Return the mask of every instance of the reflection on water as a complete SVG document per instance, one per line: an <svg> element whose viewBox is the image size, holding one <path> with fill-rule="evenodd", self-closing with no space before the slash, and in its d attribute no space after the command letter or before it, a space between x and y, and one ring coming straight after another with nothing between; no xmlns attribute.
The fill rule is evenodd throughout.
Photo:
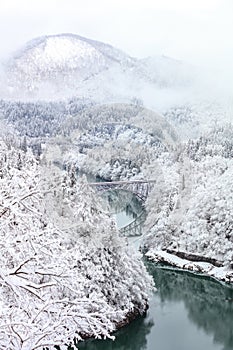
<svg viewBox="0 0 233 350"><path fill-rule="evenodd" d="M107 209L111 212L116 221L117 225L119 229L127 225L136 219L139 214L144 210L142 203L135 194L129 191L118 189L109 189L111 190L100 191L99 193L103 200L103 206L107 205ZM77 177L79 178L85 175L88 182L103 182L104 180L98 177L94 177L94 176L88 173L77 171Z"/></svg>
<svg viewBox="0 0 233 350"><path fill-rule="evenodd" d="M136 218L138 213L142 212L142 205L141 203L133 193L128 191L118 189L114 190L113 191L112 189L104 192L103 191L102 198L106 200L110 206L114 214L115 213L125 211L127 215L132 215L133 218Z"/></svg>
<svg viewBox="0 0 233 350"><path fill-rule="evenodd" d="M181 320L183 316L181 312L186 314L187 320L187 326L184 326L183 333L180 335L186 339L186 349L202 349L209 350L216 349L233 350L233 288L224 286L212 279L178 271L157 268L152 264L150 264L151 271L158 287L157 297L156 295L157 302L163 310L169 312L169 306L178 307L175 327L177 327L177 323ZM156 312L156 306L153 306L150 312ZM193 343L188 345L188 340ZM159 324L159 319L157 316L157 321Z"/></svg>
<svg viewBox="0 0 233 350"><path fill-rule="evenodd" d="M133 322L116 334L116 339L114 342L109 340L103 341L88 341L80 344L78 348L88 350L199 350L233 350L233 288L224 286L217 282L206 277L193 275L186 272L164 269L153 264L149 263L149 269L155 280L158 291L154 294L150 304L150 308L146 317L142 317Z"/></svg>
<svg viewBox="0 0 233 350"><path fill-rule="evenodd" d="M153 321L148 319L145 317L140 317L134 321L130 324L124 327L119 331L117 333L115 341L109 340L92 340L84 342L79 344L78 348L81 350L147 350L147 336L150 332L151 328L153 325Z"/></svg>
<svg viewBox="0 0 233 350"><path fill-rule="evenodd" d="M159 267L152 263L147 263L150 271L154 278L156 286L158 290L151 299L149 311L146 317L139 318L116 334L116 341L106 340L87 341L79 344L78 348L85 350L233 350L233 288L228 287L208 278L194 275L186 272L172 270ZM132 193L121 190L113 190L102 193L104 197L108 202L116 216L119 227L126 225L134 219L135 219L142 209L142 205Z"/></svg>
<svg viewBox="0 0 233 350"><path fill-rule="evenodd" d="M138 214L140 214L143 209L142 204L134 194L128 191L122 190L116 189L118 190L112 190L106 191L102 193L102 197L108 204L111 209L111 211L116 220L118 228L120 228L128 224L137 218Z"/></svg>

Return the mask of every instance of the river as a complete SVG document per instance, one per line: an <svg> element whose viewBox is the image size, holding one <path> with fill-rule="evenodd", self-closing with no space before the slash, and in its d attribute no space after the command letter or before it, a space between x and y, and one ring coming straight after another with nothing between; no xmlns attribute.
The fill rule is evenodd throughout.
<svg viewBox="0 0 233 350"><path fill-rule="evenodd" d="M233 350L233 287L227 286L207 277L193 274L179 270L177 270L145 261L148 268L154 279L157 290L151 297L149 308L147 315L139 318L134 321L129 325L117 332L115 341L107 340L89 340L79 344L79 349L86 350ZM111 205L114 212L119 226L123 226L136 217L142 208L135 198L131 198L129 194L119 193L119 198L115 192L105 194L106 198Z"/></svg>
<svg viewBox="0 0 233 350"><path fill-rule="evenodd" d="M212 279L177 270L169 269L151 263L147 263L150 271L154 278L158 290L152 296L149 309L147 315L136 320L116 333L116 337L115 341L107 340L97 340L87 341L80 344L79 349L86 350L233 350L233 288L224 286Z"/></svg>
<svg viewBox="0 0 233 350"><path fill-rule="evenodd" d="M111 214L115 218L117 225L119 229L126 225L135 220L142 211L143 210L142 203L134 194L128 191L117 189L112 189L108 191L104 191L100 192L103 202L103 206L107 205L107 209L110 209ZM80 177L84 175L86 176L88 182L103 182L102 178L97 178L90 174L81 172L77 172L77 176Z"/></svg>
<svg viewBox="0 0 233 350"><path fill-rule="evenodd" d="M143 209L142 204L138 198L133 194L127 191L123 190L110 190L112 191L107 191L102 194L102 198L107 202L111 209L111 212L116 221L118 228L121 228L136 219L139 214L141 213Z"/></svg>

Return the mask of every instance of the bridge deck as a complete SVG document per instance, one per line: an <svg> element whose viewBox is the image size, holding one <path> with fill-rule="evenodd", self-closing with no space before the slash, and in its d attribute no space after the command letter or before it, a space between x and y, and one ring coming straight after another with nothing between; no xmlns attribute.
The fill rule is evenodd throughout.
<svg viewBox="0 0 233 350"><path fill-rule="evenodd" d="M139 184L150 183L154 183L157 181L155 180L132 180L130 181L114 181L102 182L98 182L88 183L88 185L93 186L99 186L116 185L133 184Z"/></svg>
<svg viewBox="0 0 233 350"><path fill-rule="evenodd" d="M113 181L97 182L89 183L90 186L98 188L98 191L105 190L115 189L120 188L124 189L129 190L133 193L143 202L145 202L149 192L154 185L149 185L157 182L153 178L152 180L139 180ZM142 235L142 227L146 219L146 212L144 209L137 218L125 226L120 228L119 232L121 236L138 236Z"/></svg>

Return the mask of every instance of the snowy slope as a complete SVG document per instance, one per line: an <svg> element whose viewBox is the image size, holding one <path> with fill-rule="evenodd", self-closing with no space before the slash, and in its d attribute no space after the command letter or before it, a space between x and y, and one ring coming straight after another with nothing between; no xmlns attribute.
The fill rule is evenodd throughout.
<svg viewBox="0 0 233 350"><path fill-rule="evenodd" d="M119 50L109 45L71 34L59 34L61 35L46 36L35 39L30 42L12 57L10 61L7 65L8 83L14 96L14 92L18 93L23 88L26 94L45 89L46 87L50 93L53 86L54 92L61 90L69 90L72 96L72 90L85 80L89 79L99 73L118 65L127 67L133 64L134 60Z"/></svg>
<svg viewBox="0 0 233 350"><path fill-rule="evenodd" d="M81 97L91 97L102 102L125 102L136 96L142 98L144 92L148 89L158 96L157 89L187 87L193 80L192 68L187 64L164 56L151 57L143 59L135 59L110 45L72 34L61 34L39 37L29 42L20 50L13 55L6 65L7 81L9 96L15 98L25 98L54 99L68 97L75 95ZM165 90L166 97L170 97Z"/></svg>
<svg viewBox="0 0 233 350"><path fill-rule="evenodd" d="M24 70L25 73L32 73L35 68L42 72L46 73L52 70L63 69L73 69L85 67L89 67L93 71L94 67L97 70L103 68L108 68L112 62L125 63L130 62L131 58L119 50L116 49L109 45L72 34L60 34L58 35L46 36L35 39L26 44L26 46L13 56L13 64L15 64L17 68ZM26 71L25 63L29 63L30 65ZM98 66L93 67L93 63Z"/></svg>
<svg viewBox="0 0 233 350"><path fill-rule="evenodd" d="M44 36L30 41L9 60L5 66L5 71L0 71L0 94L0 98L10 98L18 100L50 100L68 99L73 96L80 99L91 99L99 104L120 103L131 103L135 98L142 102L144 106L166 116L168 122L176 128L181 138L198 137L204 128L208 130L209 126L219 118L219 111L216 107L217 98L210 89L210 85L203 81L202 75L198 69L187 63L164 56L149 57L144 59L133 58L110 45L72 34L58 34L60 35ZM220 108L220 116L223 119L225 111ZM214 106L208 107L215 102Z"/></svg>
<svg viewBox="0 0 233 350"><path fill-rule="evenodd" d="M138 60L134 70L136 74L142 77L152 83L162 88L175 87L187 87L194 83L195 77L195 69L191 65L181 61L162 55L163 56L159 56L149 57L142 59Z"/></svg>
<svg viewBox="0 0 233 350"><path fill-rule="evenodd" d="M107 104L109 105L94 106L85 110L78 115L79 127L70 137L70 147L66 152L63 161L67 164L74 164L81 172L90 173L94 176L98 176L108 181L123 180L129 179L135 176L143 177L143 167L151 163L153 159L157 159L159 154L170 147L175 145L177 141L177 136L174 130L168 122L163 117L156 113L139 106L127 104Z"/></svg>

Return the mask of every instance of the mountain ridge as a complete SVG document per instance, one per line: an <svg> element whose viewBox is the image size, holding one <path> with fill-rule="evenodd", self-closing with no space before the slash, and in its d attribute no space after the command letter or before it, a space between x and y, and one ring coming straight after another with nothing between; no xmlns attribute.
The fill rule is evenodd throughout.
<svg viewBox="0 0 233 350"><path fill-rule="evenodd" d="M168 76L167 67L177 65L175 60L162 57L140 59L134 58L111 45L75 34L69 33L63 33L61 34L47 35L35 38L27 43L11 57L6 65L6 73L8 90L13 97L23 95L42 99L45 92L51 93L57 98L63 96L70 97L78 94L79 97L86 94L101 91L102 96L109 95L111 96L116 94L116 89L124 97L130 94L135 96L137 89L146 84L151 84L159 87L168 86L179 80L176 76L176 68L169 69L174 72L173 80ZM156 75L154 66L158 65ZM155 61L155 64L150 64L151 60ZM164 71L160 72L163 67L165 67ZM180 62L178 66L183 66ZM184 83L181 79L180 84Z"/></svg>
<svg viewBox="0 0 233 350"><path fill-rule="evenodd" d="M105 49L107 48L115 52L121 53L122 57L127 56L132 59L134 59L132 57L126 54L121 50L117 48L116 48L110 44L99 41L98 40L90 39L80 35L72 33L58 33L60 34L45 35L34 38L26 43L23 47L13 54L13 58L17 59L17 58L21 57L19 56L26 51L33 49L36 46L42 44L45 40L49 39L58 38L62 38L66 37L67 38L79 40L87 43L91 45L103 53L111 59L115 61L117 61L117 59L113 56L107 53Z"/></svg>

